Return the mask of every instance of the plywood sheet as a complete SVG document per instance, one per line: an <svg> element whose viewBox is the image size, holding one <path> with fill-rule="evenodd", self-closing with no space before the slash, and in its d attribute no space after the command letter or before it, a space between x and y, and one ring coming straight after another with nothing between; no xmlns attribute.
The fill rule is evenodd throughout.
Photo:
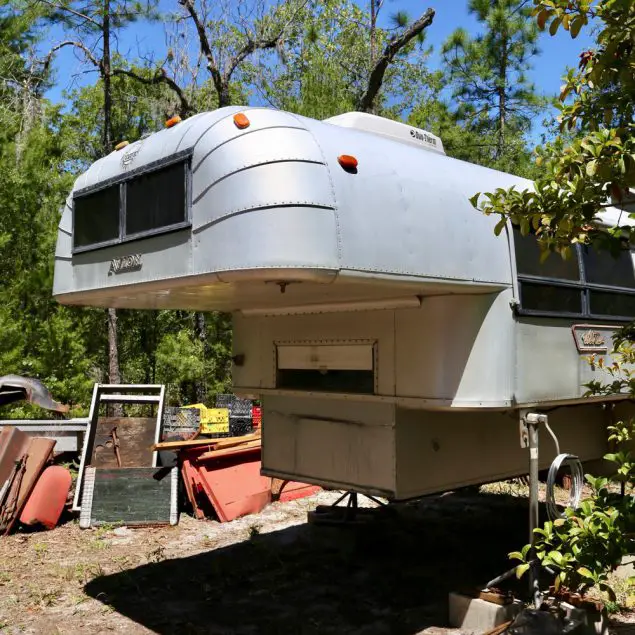
<svg viewBox="0 0 635 635"><path fill-rule="evenodd" d="M111 431L115 428L119 443L119 449L121 460L121 467L152 467L152 446L155 439L156 419L144 417L99 418L97 425L95 440L90 464L96 467L107 467L114 468L118 467Z"/></svg>

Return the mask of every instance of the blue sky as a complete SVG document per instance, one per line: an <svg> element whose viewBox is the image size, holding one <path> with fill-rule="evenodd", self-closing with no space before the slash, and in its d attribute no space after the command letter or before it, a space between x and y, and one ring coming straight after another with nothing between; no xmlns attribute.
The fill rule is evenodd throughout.
<svg viewBox="0 0 635 635"><path fill-rule="evenodd" d="M405 10L413 19L432 6L436 12L434 22L427 30L426 42L434 48L429 64L436 69L440 63L438 52L444 40L458 27L463 27L472 34L478 33L479 24L467 11L467 0L386 0L383 11L384 21L397 10ZM592 39L587 29L574 40L562 30L554 37L542 33L540 40L541 54L531 60L533 68L527 74L541 93L550 96L557 94L567 66L576 66L580 52L592 45ZM166 50L162 24L136 24L125 32L119 44L119 51L136 53L137 49L146 54L151 54L160 59ZM83 69L81 62L68 48L56 60L56 85L48 92L48 97L57 102L63 101L62 91L73 86L94 81L94 74L78 75ZM63 39L63 34L54 28L47 36L43 49ZM161 7L168 12L178 7L176 0L161 0ZM537 132L541 123L537 122Z"/></svg>

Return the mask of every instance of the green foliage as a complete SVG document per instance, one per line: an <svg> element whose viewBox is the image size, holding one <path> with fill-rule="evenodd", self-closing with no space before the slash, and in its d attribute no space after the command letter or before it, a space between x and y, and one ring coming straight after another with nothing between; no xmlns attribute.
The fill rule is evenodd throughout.
<svg viewBox="0 0 635 635"><path fill-rule="evenodd" d="M521 551L509 553L509 557L520 562L516 570L518 578L526 573L533 562L553 573L555 590L584 594L593 586L606 592L610 600L615 601L615 593L610 582L610 575L621 563L624 556L635 553L635 500L632 489L635 462L627 447L634 438L635 422L630 421L617 423L609 428L610 435L609 440L617 444L618 451L605 455L605 459L615 465L615 471L611 478L585 476L593 491L593 496L581 503L578 509L566 509L564 518L546 522L542 528L536 528L534 545L525 545ZM620 492L615 492L610 486L613 480L627 484Z"/></svg>
<svg viewBox="0 0 635 635"><path fill-rule="evenodd" d="M284 59L262 70L259 79L254 78L257 86L269 102L277 107L320 119L356 109L357 101L367 86L374 60L371 54L371 28L369 12L358 3L351 0L325 0L310 3L298 19L301 29L285 43ZM411 41L398 55L387 71L375 110L378 115L400 118L418 102L430 94L431 79L435 75L427 69L425 63L431 51L422 46L423 41ZM391 36L391 30L377 27L374 31L374 55L381 51ZM409 22L409 16L402 11L396 11L393 22L395 28L401 28Z"/></svg>
<svg viewBox="0 0 635 635"><path fill-rule="evenodd" d="M529 18L530 9L523 0L470 0L469 9L482 26L484 32L472 38L464 29L457 29L442 46L442 53L454 102L459 104L454 111L456 121L462 123L469 136L463 147L473 149L472 153L483 163L495 168L506 166L508 171L517 173L526 168L527 154L523 141L531 126L532 119L545 104L527 78L530 58L538 52L537 46L538 30Z"/></svg>
<svg viewBox="0 0 635 635"><path fill-rule="evenodd" d="M516 222L522 217L534 228L543 247L568 256L571 243L579 242L600 247L619 249L623 240L632 240L632 226L618 225L605 232L597 215L608 202L620 207L627 202L630 188L635 188L635 46L635 4L627 0L612 0L568 2L564 0L535 0L538 25L554 34L562 28L574 38L592 17L598 26L596 49L581 52L579 68L568 72L560 96L560 120L561 137L537 150L537 164L541 167L542 175L535 183L535 192L528 196L514 189L486 194L475 202L483 212Z"/></svg>

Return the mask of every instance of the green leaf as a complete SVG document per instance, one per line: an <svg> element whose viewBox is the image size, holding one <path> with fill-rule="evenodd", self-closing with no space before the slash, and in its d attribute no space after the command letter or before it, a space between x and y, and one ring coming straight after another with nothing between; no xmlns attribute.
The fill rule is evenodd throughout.
<svg viewBox="0 0 635 635"><path fill-rule="evenodd" d="M537 20L537 24L540 30L544 30L546 22L551 13L551 11L544 9L538 14Z"/></svg>
<svg viewBox="0 0 635 635"><path fill-rule="evenodd" d="M572 21L570 25L570 30L571 36L575 39L578 35L584 22L582 16L576 16Z"/></svg>
<svg viewBox="0 0 635 635"><path fill-rule="evenodd" d="M530 567L530 563L523 563L525 564L521 564L516 567L516 575L517 579L520 579Z"/></svg>
<svg viewBox="0 0 635 635"><path fill-rule="evenodd" d="M509 559L516 559L522 561L520 562L524 562L525 558L521 552L516 551L508 554Z"/></svg>
<svg viewBox="0 0 635 635"><path fill-rule="evenodd" d="M551 36L555 35L562 21L561 18L555 18L551 23L549 28L549 32Z"/></svg>
<svg viewBox="0 0 635 635"><path fill-rule="evenodd" d="M594 580L595 578L594 574L587 568L585 567L580 567L577 569L577 573L582 576L588 579Z"/></svg>
<svg viewBox="0 0 635 635"><path fill-rule="evenodd" d="M587 163L586 168L586 172L588 176L592 177L596 174L597 170L597 161L598 160L594 159Z"/></svg>
<svg viewBox="0 0 635 635"><path fill-rule="evenodd" d="M480 193L476 193L475 195L469 198L469 200L473 207L478 209L478 198L479 200Z"/></svg>
<svg viewBox="0 0 635 635"><path fill-rule="evenodd" d="M506 218L503 217L496 225L494 229L494 235L499 236L506 224Z"/></svg>

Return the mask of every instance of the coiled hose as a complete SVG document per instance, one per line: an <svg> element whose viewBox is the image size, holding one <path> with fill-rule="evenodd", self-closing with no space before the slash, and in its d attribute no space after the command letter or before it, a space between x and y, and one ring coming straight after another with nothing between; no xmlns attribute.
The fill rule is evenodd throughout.
<svg viewBox="0 0 635 635"><path fill-rule="evenodd" d="M557 475L560 469L564 465L568 465L570 469L572 481L570 491L568 507L574 509L578 508L582 494L584 482L584 475L582 465L577 456L565 453L561 453L556 456L549 469L546 487L546 504L548 516L552 520L565 517L558 510L555 500L555 484Z"/></svg>

